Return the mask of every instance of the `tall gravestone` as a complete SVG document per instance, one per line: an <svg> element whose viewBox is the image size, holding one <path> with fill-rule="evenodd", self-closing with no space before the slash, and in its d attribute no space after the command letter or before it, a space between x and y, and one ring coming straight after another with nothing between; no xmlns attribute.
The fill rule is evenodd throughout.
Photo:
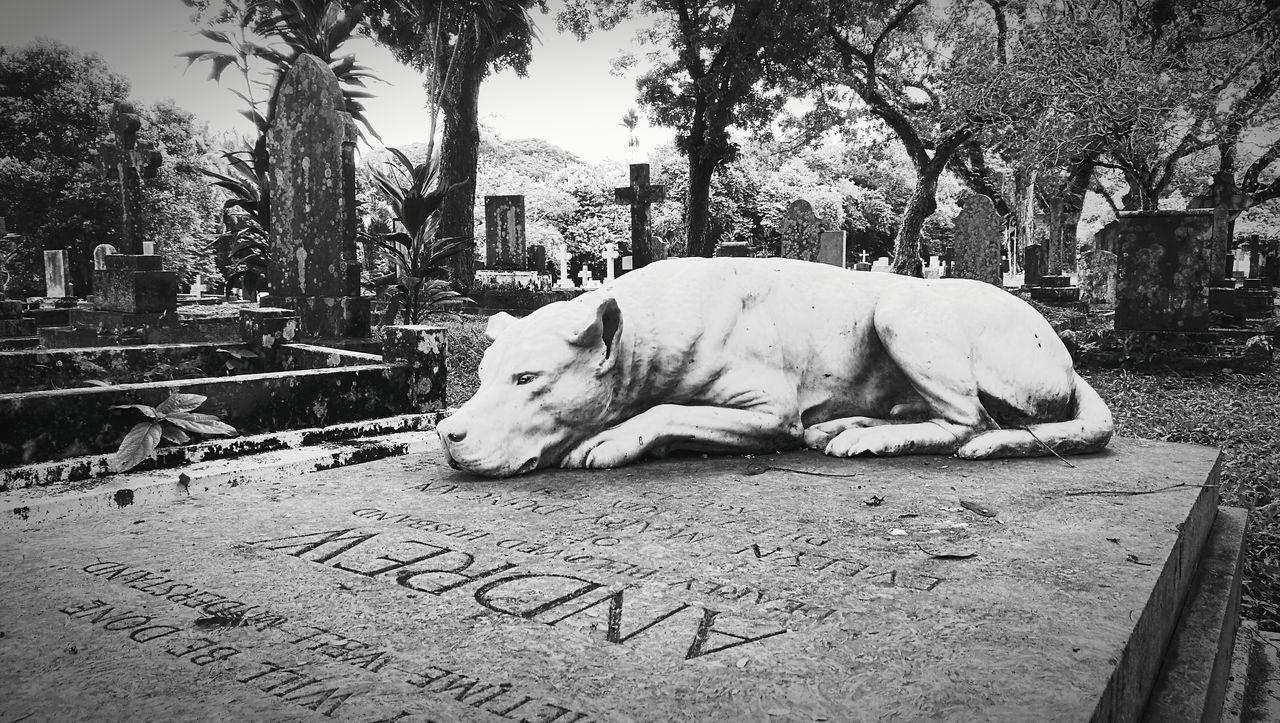
<svg viewBox="0 0 1280 723"><path fill-rule="evenodd" d="M1249 206L1249 196L1241 193L1235 182L1233 174L1226 172L1214 173L1213 180L1206 193L1193 198L1188 208L1193 210L1208 209L1213 211L1213 223L1212 238L1208 246L1211 286L1230 285L1230 276L1228 268L1234 220Z"/></svg>
<svg viewBox="0 0 1280 723"><path fill-rule="evenodd" d="M1214 213L1212 209L1186 211L1120 211L1117 219L1118 273L1115 327L1117 331L1203 331L1208 329L1210 320L1208 296L1211 275L1208 249L1213 235Z"/></svg>
<svg viewBox="0 0 1280 723"><path fill-rule="evenodd" d="M1054 198L1049 202L1048 227L1049 232L1045 249L1047 274L1056 275L1068 275L1076 269L1076 240L1074 232L1077 229L1080 215L1078 210L1069 209L1064 198Z"/></svg>
<svg viewBox="0 0 1280 723"><path fill-rule="evenodd" d="M819 232L817 262L846 268L847 241L846 232L842 230Z"/></svg>
<svg viewBox="0 0 1280 723"><path fill-rule="evenodd" d="M640 269L652 262L666 258L665 247L652 238L650 206L665 200L666 186L650 184L650 164L631 164L629 170L629 187L615 188L615 202L629 205L631 210L631 245L634 269Z"/></svg>
<svg viewBox="0 0 1280 723"><path fill-rule="evenodd" d="M56 299L71 296L69 279L67 273L67 253L65 249L53 249L43 251L44 261L44 271L46 287L46 297Z"/></svg>
<svg viewBox="0 0 1280 723"><path fill-rule="evenodd" d="M1003 237L1003 226L990 198L980 194L974 194L965 199L955 221L954 242L954 261L951 277L973 279L998 285L1002 285L1001 264L1001 245Z"/></svg>
<svg viewBox="0 0 1280 723"><path fill-rule="evenodd" d="M781 222L782 246L781 253L782 257L813 262L818 261L819 243L819 235L824 229L824 222L816 215L811 204L807 200L797 199L790 204Z"/></svg>
<svg viewBox="0 0 1280 723"><path fill-rule="evenodd" d="M369 298L359 296L359 266L356 257L356 213L353 156L356 130L350 115L343 110L344 102L336 76L320 58L302 54L282 80L278 93L276 119L267 136L271 163L271 260L268 276L271 292L263 304L297 310L301 320L302 337L362 337L370 334Z"/></svg>
<svg viewBox="0 0 1280 723"><path fill-rule="evenodd" d="M525 220L525 197L521 195L485 196L486 270L527 270Z"/></svg>
<svg viewBox="0 0 1280 723"><path fill-rule="evenodd" d="M1044 267L1043 244L1032 244L1024 247L1024 286L1037 286L1044 274Z"/></svg>

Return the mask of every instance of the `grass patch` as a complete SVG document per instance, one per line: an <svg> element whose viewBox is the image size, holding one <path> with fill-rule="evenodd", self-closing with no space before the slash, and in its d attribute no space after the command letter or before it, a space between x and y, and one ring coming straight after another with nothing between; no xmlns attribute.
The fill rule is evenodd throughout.
<svg viewBox="0 0 1280 723"><path fill-rule="evenodd" d="M1259 621L1261 628L1280 633L1280 495L1280 372L1275 366L1263 373L1250 375L1226 372L1180 373L1172 372L1137 373L1120 369L1088 369L1080 372L1106 400L1114 414L1118 436L1213 446L1224 450L1220 496L1224 505L1251 507L1242 602L1242 617ZM451 406L459 405L471 397L478 386L477 366L490 341L484 335L485 317L459 316L431 320L449 328L447 397Z"/></svg>

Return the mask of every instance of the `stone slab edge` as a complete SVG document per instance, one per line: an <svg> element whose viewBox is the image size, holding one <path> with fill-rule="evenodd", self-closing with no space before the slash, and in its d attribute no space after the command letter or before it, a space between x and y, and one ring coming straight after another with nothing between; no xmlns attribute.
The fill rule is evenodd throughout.
<svg viewBox="0 0 1280 723"><path fill-rule="evenodd" d="M1177 540L1170 551L1160 575L1090 719L1093 723L1140 720L1142 712L1155 684L1166 648L1176 629L1180 610L1190 591L1198 562L1214 523L1222 458L1220 452L1185 522L1181 523Z"/></svg>
<svg viewBox="0 0 1280 723"><path fill-rule="evenodd" d="M1256 622L1249 621L1241 624L1235 642L1220 723L1261 723L1280 720L1280 633L1269 633L1260 631Z"/></svg>
<svg viewBox="0 0 1280 723"><path fill-rule="evenodd" d="M9 493L0 513L0 531L33 524L44 524L86 516L110 514L143 506L162 505L200 494L278 479L282 476L296 476L401 455L426 452L434 445L434 436L420 431L412 431L297 449L290 449L224 460L217 460L181 468L117 475L108 482L83 493L48 494L28 499L14 499L18 493Z"/></svg>
<svg viewBox="0 0 1280 723"><path fill-rule="evenodd" d="M1211 535L1204 551L1174 636L1164 657L1164 665L1144 713L1144 720L1153 722L1202 721L1206 723L1218 720L1221 716L1239 621L1241 579L1243 567L1247 511L1241 508L1223 507L1218 510Z"/></svg>

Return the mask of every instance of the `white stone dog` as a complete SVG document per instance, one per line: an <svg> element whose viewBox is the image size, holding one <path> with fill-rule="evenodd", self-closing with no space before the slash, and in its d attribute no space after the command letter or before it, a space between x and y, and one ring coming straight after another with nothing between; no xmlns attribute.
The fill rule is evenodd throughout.
<svg viewBox="0 0 1280 723"><path fill-rule="evenodd" d="M1067 350L1046 320L1021 299L987 283L956 279L926 280L885 273L853 272L826 265L784 259L696 258L663 260L571 301L550 304L519 320L502 313L491 318L487 332L494 341L479 366L481 384L474 397L438 425L438 434L454 467L499 478L549 466L611 468L675 449L711 452L770 452L803 444L834 456L946 454L977 458L1083 453L1103 449L1113 434L1112 414L1099 396L1074 370Z"/></svg>

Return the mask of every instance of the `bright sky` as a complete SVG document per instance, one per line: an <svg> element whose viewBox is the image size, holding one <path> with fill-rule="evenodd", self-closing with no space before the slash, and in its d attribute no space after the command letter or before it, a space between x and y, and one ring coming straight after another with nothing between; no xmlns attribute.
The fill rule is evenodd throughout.
<svg viewBox="0 0 1280 723"><path fill-rule="evenodd" d="M83 51L99 53L112 69L131 80L133 97L147 103L169 98L209 123L214 131L236 129L248 134L252 127L238 114L244 103L227 89L245 90L234 71L224 73L221 86L207 79L208 65L200 64L185 72L185 59L176 55L187 50L213 49L216 44L196 35L188 10L179 0L24 0L6 9L0 28L0 46L21 46L41 36L59 40ZM634 28L624 27L592 36L585 44L555 30L554 13L559 4L552 0L552 14L534 16L543 42L535 47L528 77L520 78L508 70L490 77L481 89L480 118L504 139L541 137L588 160L627 159L627 131L619 124L623 113L636 105L635 72L621 78L610 75L610 60L633 45ZM374 83L368 88L379 96L365 101L367 115L388 146L426 140L425 96L418 73L399 65L387 51L359 38L343 48L389 84ZM646 150L671 139L669 129L645 127L643 116L638 136Z"/></svg>

